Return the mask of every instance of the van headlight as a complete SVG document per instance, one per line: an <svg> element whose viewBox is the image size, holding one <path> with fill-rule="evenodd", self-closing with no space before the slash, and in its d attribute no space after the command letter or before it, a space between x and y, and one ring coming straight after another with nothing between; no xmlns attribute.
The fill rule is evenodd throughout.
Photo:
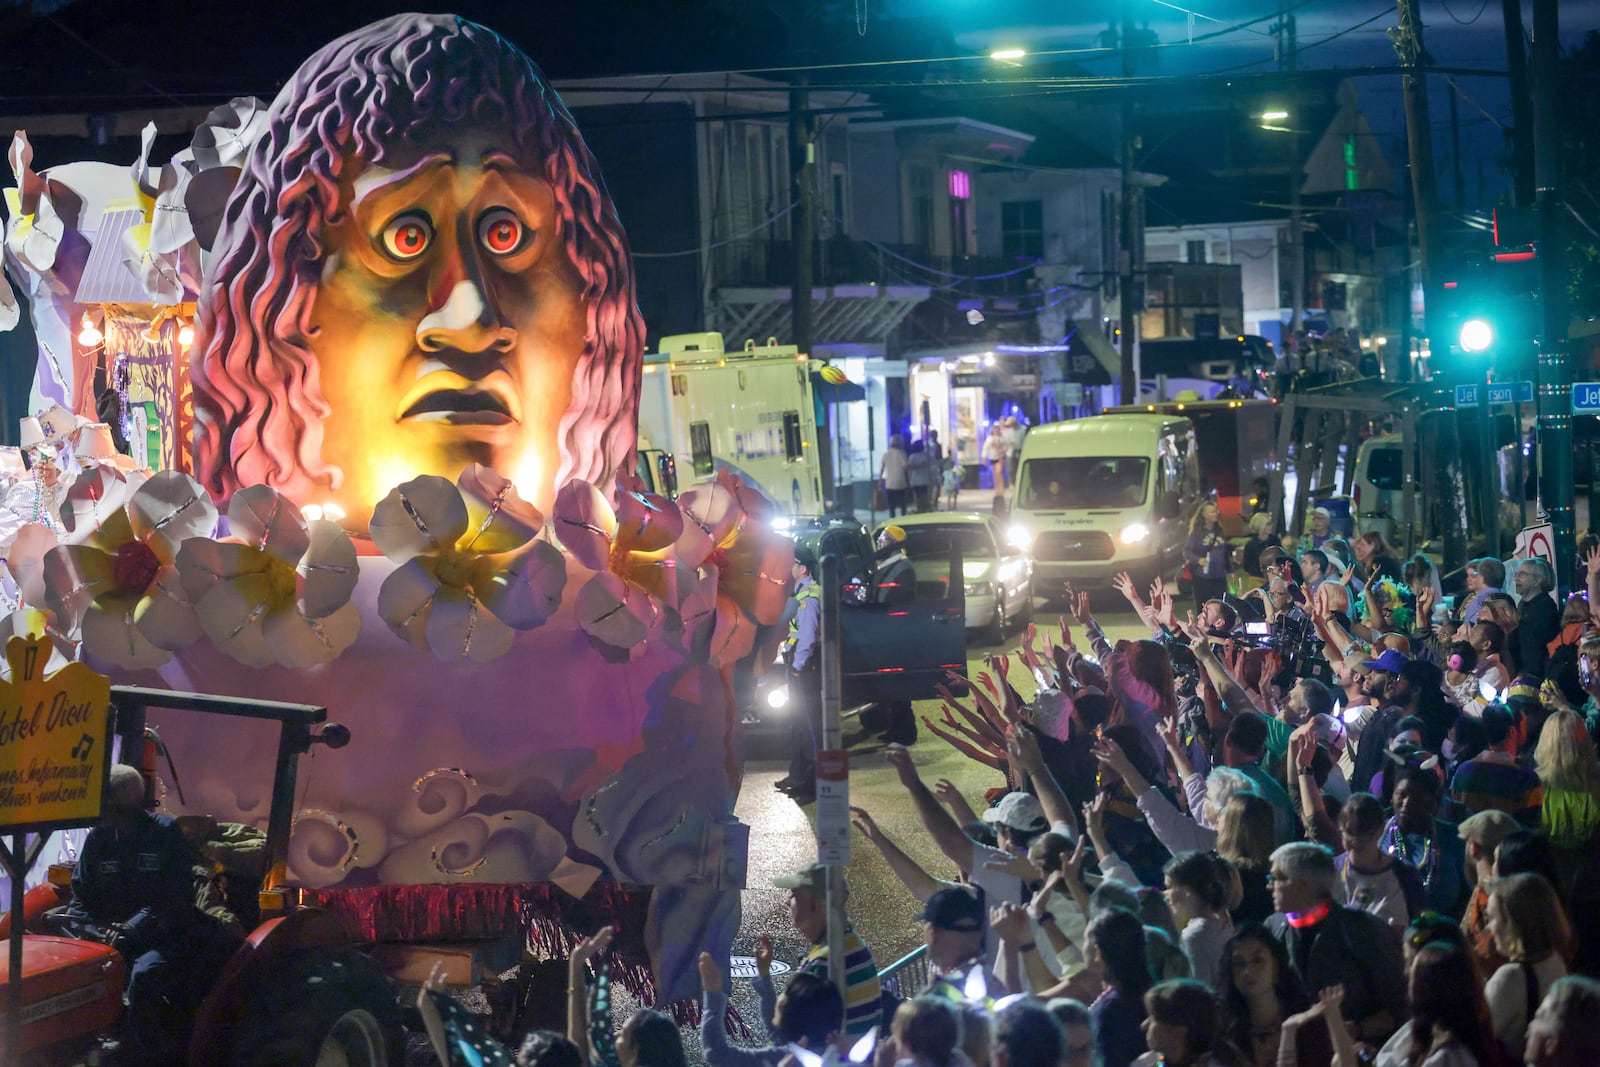
<svg viewBox="0 0 1600 1067"><path fill-rule="evenodd" d="M789 699L788 684L780 684L768 690L766 694L766 702L770 711L781 711L787 707Z"/></svg>
<svg viewBox="0 0 1600 1067"><path fill-rule="evenodd" d="M993 591L991 583L986 581L970 582L964 583L963 589L966 596L981 596L992 595Z"/></svg>
<svg viewBox="0 0 1600 1067"><path fill-rule="evenodd" d="M1149 529L1144 523L1132 523L1122 529L1119 535L1119 539L1123 545L1132 545L1139 544L1147 540L1151 534Z"/></svg>
<svg viewBox="0 0 1600 1067"><path fill-rule="evenodd" d="M1008 528L1006 535L1007 543L1011 546L1024 551L1030 549L1034 538L1032 532L1020 524L1014 524Z"/></svg>

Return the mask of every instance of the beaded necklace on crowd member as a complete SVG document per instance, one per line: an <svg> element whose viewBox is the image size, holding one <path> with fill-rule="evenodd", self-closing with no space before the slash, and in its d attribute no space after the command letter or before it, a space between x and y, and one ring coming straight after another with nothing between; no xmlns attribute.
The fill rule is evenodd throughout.
<svg viewBox="0 0 1600 1067"><path fill-rule="evenodd" d="M1425 835L1415 835L1424 838L1420 862L1413 858L1408 836L1399 826L1397 818L1391 817L1385 829L1385 841L1392 846L1394 856L1417 869L1422 876L1424 887L1431 890L1438 866L1439 852L1436 843L1437 828Z"/></svg>

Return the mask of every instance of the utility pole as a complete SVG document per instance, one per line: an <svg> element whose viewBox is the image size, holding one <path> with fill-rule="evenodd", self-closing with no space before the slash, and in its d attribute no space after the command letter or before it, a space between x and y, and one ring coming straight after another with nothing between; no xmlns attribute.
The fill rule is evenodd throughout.
<svg viewBox="0 0 1600 1067"><path fill-rule="evenodd" d="M1402 77L1409 157L1423 281L1426 287L1431 280L1431 255L1437 249L1435 210L1436 186L1430 127L1426 74L1420 69L1423 51L1422 26L1417 0L1397 0L1399 18L1393 41L1402 65L1407 71Z"/></svg>
<svg viewBox="0 0 1600 1067"><path fill-rule="evenodd" d="M790 89L788 122L792 211L791 222L792 272L791 313L792 340L802 355L810 357L814 344L812 310L815 200L814 191L815 148L813 123L809 108L809 75L801 71ZM828 504L834 497L831 438L824 425L818 428L818 461L825 511L835 510Z"/></svg>
<svg viewBox="0 0 1600 1067"><path fill-rule="evenodd" d="M1533 98L1529 85L1526 54L1524 48L1520 0L1502 0L1503 25L1507 51L1509 86L1513 110L1512 150L1511 157L1516 206L1526 207L1534 203L1534 155L1532 140L1534 126L1532 102Z"/></svg>
<svg viewBox="0 0 1600 1067"><path fill-rule="evenodd" d="M1131 50L1134 28L1130 0L1122 0L1120 47L1124 84L1121 111L1122 141L1121 193L1119 203L1120 250L1118 259L1119 279L1120 404L1125 405L1136 403L1138 396L1138 375L1135 354L1135 267L1140 256L1136 254L1135 242L1143 240L1136 223L1135 198L1138 194L1134 177L1134 156L1138 142L1134 132L1131 79L1133 72Z"/></svg>
<svg viewBox="0 0 1600 1067"><path fill-rule="evenodd" d="M1573 588L1576 550L1571 399L1572 368L1567 351L1568 307L1563 262L1560 180L1558 91L1559 27L1557 0L1533 0L1532 72L1534 96L1535 184L1539 221L1538 255L1541 269L1542 325L1539 350L1537 398L1542 496L1553 528L1555 565L1559 589Z"/></svg>
<svg viewBox="0 0 1600 1067"><path fill-rule="evenodd" d="M1291 312L1289 335L1292 342L1303 329L1304 311L1306 302L1303 221L1301 194L1304 177L1299 123L1303 118L1296 107L1285 100L1290 113L1289 154ZM1297 98L1293 90L1297 68L1296 18L1289 10L1287 0L1280 0L1278 24L1273 28L1278 32L1279 68L1290 76L1285 81L1290 87L1290 100Z"/></svg>

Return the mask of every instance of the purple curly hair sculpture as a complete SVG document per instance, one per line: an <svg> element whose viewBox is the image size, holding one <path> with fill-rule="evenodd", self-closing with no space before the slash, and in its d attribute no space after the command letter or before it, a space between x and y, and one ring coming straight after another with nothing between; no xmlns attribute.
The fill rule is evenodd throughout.
<svg viewBox="0 0 1600 1067"><path fill-rule="evenodd" d="M556 231L580 280L585 335L571 383L571 400L555 431L560 455L555 487L577 478L603 485L630 464L636 439L636 406L644 339L626 238L596 165L569 113L524 52L488 29L454 16L407 14L386 19L337 39L309 58L271 105L267 124L231 196L200 302L200 335L193 366L196 475L221 503L245 485L268 484L303 503L336 489L344 478L340 455L325 455L324 421L331 415L311 322L334 229L348 216L351 174L468 126L491 130L526 172L547 181L554 198Z"/></svg>

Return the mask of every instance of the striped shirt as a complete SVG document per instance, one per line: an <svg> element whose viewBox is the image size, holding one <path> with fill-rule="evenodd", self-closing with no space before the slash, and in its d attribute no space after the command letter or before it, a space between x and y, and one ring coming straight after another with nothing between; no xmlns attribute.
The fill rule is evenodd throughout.
<svg viewBox="0 0 1600 1067"><path fill-rule="evenodd" d="M881 988L874 959L869 948L856 931L847 928L845 943L845 1030L852 1039L862 1037L874 1026L882 1023ZM797 970L826 978L830 978L827 945L825 941L812 947L800 963Z"/></svg>
<svg viewBox="0 0 1600 1067"><path fill-rule="evenodd" d="M1479 758L1469 760L1459 765L1450 783L1450 797L1467 814L1496 808L1524 821L1538 813L1542 803L1542 785L1537 773L1507 760Z"/></svg>

